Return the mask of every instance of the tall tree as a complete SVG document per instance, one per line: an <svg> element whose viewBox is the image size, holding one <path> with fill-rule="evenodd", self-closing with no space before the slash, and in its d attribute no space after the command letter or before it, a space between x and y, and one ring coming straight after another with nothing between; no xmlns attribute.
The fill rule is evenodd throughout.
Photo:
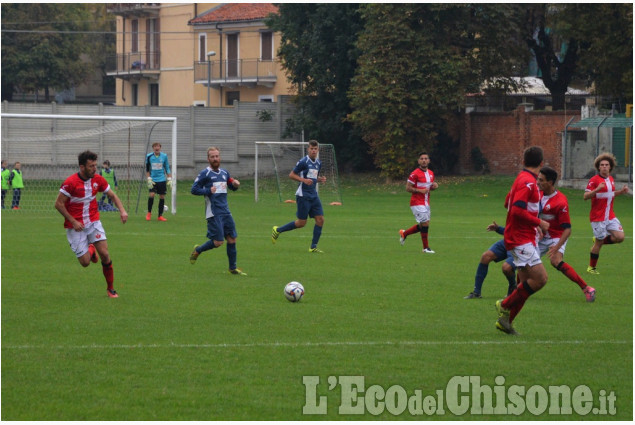
<svg viewBox="0 0 635 425"><path fill-rule="evenodd" d="M93 70L86 64L82 56L87 50L88 45L84 31L90 29L91 17L87 10L86 5L67 3L62 4L46 3L2 3L2 70L3 100L7 95L5 89L19 88L25 91L34 91L44 90L46 102L50 100L50 89L66 89L82 83Z"/></svg>
<svg viewBox="0 0 635 425"><path fill-rule="evenodd" d="M520 31L521 9L511 5L411 4L367 4L360 8L365 27L359 38L358 47L362 52L349 94L353 110L350 119L360 130L364 139L370 146L376 164L388 178L402 178L412 166L412 156L422 149L432 150L439 139L449 142L447 135L452 133L446 124L453 121L452 114L464 103L465 93L479 91L483 80L495 78L504 85L512 85L511 76L515 66L523 62L518 58L523 40ZM506 30L501 29L501 22L507 22Z"/></svg>
<svg viewBox="0 0 635 425"><path fill-rule="evenodd" d="M278 52L289 79L297 88L299 113L290 128L294 131L304 130L306 138L316 138L321 142L334 144L341 165L356 168L362 168L369 163L367 151L363 142L346 118L351 111L347 96L348 89L356 68L356 61L359 54L355 43L362 24L358 11L359 5L330 3L321 4L309 3L285 3L279 5L279 13L271 17L267 22L270 28L281 33L281 45Z"/></svg>

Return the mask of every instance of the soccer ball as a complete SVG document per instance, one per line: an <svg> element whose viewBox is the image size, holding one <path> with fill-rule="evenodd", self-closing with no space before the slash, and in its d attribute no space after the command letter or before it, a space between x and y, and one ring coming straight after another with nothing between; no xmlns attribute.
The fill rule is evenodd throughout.
<svg viewBox="0 0 635 425"><path fill-rule="evenodd" d="M164 205L164 211L166 211L166 213L169 209L170 208L166 205Z"/></svg>
<svg viewBox="0 0 635 425"><path fill-rule="evenodd" d="M296 281L292 281L287 284L284 289L284 294L287 299L291 302L299 302L302 298L304 294L304 289L303 285Z"/></svg>

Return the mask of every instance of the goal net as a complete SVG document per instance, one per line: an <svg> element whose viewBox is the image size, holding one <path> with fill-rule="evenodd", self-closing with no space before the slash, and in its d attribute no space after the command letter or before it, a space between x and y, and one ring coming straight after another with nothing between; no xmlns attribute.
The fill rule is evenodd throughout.
<svg viewBox="0 0 635 425"><path fill-rule="evenodd" d="M148 193L145 174L145 160L147 153L152 152L151 143L160 142L164 153L168 155L173 181L172 193L166 194L166 205L170 205L171 213L176 214L176 118L171 117L101 116L71 115L19 114L1 113L1 156L11 171L20 161L24 187L20 192L19 212L51 212L61 184L67 177L79 171L77 159L79 152L90 150L97 154L98 173L102 173L104 161L108 161L116 179L114 190L130 215L146 212ZM100 212L116 212L116 206L109 203L109 198L100 193L97 197ZM5 211L13 207L13 187L5 193L4 204ZM155 209L159 203L155 201Z"/></svg>
<svg viewBox="0 0 635 425"><path fill-rule="evenodd" d="M274 200L279 203L289 200L295 200L295 193L298 187L299 183L289 178L289 174L299 160L308 154L308 144L304 142L276 142L256 141L255 146L255 168L254 175L255 201ZM326 177L326 182L318 184L317 188L322 204L328 204L334 202L342 203L335 152L333 144L319 144L319 152L318 157L322 163L320 175Z"/></svg>

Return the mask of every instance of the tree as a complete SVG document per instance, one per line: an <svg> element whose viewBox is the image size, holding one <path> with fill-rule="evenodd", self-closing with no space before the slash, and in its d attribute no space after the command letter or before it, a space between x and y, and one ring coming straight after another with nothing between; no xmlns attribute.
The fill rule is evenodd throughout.
<svg viewBox="0 0 635 425"><path fill-rule="evenodd" d="M4 33L2 37L2 77L3 99L11 97L14 88L19 88L25 91L34 91L45 90L45 101L50 101L50 89L67 89L84 82L92 70L81 57L86 52L89 45L86 40L86 36L80 32L90 29L91 16L87 11L86 5L81 4L27 3L2 3L2 25Z"/></svg>
<svg viewBox="0 0 635 425"><path fill-rule="evenodd" d="M528 6L526 34L527 44L534 53L544 84L551 91L553 110L563 109L565 104L565 94L571 81L581 79L589 85L594 84L597 94L613 96L632 101L633 22L631 4L591 3L577 3L573 4L538 4Z"/></svg>
<svg viewBox="0 0 635 425"><path fill-rule="evenodd" d="M278 54L287 73L289 81L297 88L297 100L298 112L294 122L290 123L290 130L294 132L304 130L306 138L314 138L322 142L334 144L341 165L351 168L363 168L365 164L370 163L365 145L346 117L351 111L347 96L348 89L356 68L356 61L359 53L355 43L362 24L358 11L359 5L330 3L322 4L309 3L305 4L285 3L279 5L279 13L270 17L267 21L268 26L281 34L281 44Z"/></svg>
<svg viewBox="0 0 635 425"><path fill-rule="evenodd" d="M360 130L363 138L370 146L376 164L388 178L402 178L413 167L412 158L421 150L433 151L439 139L450 146L452 130L447 124L453 121L455 113L464 102L466 93L479 91L483 81L494 77L503 85L512 85L511 76L515 66L522 62L519 58L520 44L523 40L519 31L520 9L512 5L410 4L368 4L361 7L361 14L366 25L357 42L360 50L359 65L349 93L353 111L349 118ZM515 25L506 25L507 31L502 31L500 23L513 21Z"/></svg>

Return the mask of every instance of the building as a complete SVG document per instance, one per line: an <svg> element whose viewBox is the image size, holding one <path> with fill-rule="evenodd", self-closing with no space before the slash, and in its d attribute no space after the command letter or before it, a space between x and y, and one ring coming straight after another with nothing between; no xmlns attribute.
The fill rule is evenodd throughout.
<svg viewBox="0 0 635 425"><path fill-rule="evenodd" d="M232 106L235 100L253 102L275 102L278 96L293 94L276 54L281 37L267 28L263 20L271 13L277 13L277 7L269 3L248 4L242 3L181 4L177 3L131 3L127 4L109 4L108 11L117 16L117 55L109 62L108 75L116 77L116 105L121 106L210 106L221 107Z"/></svg>

